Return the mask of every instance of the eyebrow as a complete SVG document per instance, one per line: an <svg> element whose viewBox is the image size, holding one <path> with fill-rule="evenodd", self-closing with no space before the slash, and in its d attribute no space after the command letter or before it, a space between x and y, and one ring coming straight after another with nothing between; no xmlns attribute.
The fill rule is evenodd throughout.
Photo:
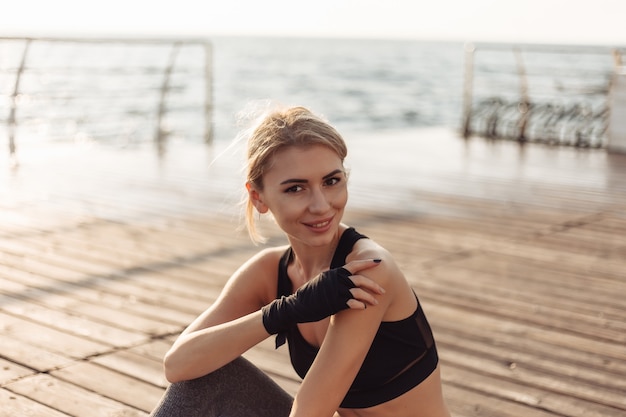
<svg viewBox="0 0 626 417"><path fill-rule="evenodd" d="M292 178L294 179L288 179L281 182L280 185L283 185L293 183L308 183L308 180L302 179ZM337 169L326 175L322 178L325 180L338 174L344 172L340 169Z"/></svg>

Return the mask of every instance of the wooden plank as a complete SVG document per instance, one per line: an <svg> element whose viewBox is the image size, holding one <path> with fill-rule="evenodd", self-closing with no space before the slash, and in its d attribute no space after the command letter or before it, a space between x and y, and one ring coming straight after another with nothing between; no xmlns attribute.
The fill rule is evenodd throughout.
<svg viewBox="0 0 626 417"><path fill-rule="evenodd" d="M93 256L81 249L71 250L66 248L62 250L51 250L45 243L38 249L34 243L0 241L0 248L4 250L4 255L8 262L11 262L10 257L17 257L22 254L30 254L39 261L69 270L76 270L77 266L86 276L97 275L109 276L114 275L131 275L140 277L147 274L153 276L163 274L167 274L176 269L177 278L190 280L190 286L195 281L198 286L206 287L212 283L206 281L206 272L195 269L194 264L208 258L223 256L224 252L221 248L216 251L211 250L198 253L196 248L188 250L185 257L164 258L159 256L158 261L152 260L146 263L142 262L136 263L131 258L120 264L116 253L108 255L103 251L99 251L97 257ZM83 263L89 264L92 269L97 265L102 268L97 272L81 269L74 260L78 258L82 259ZM182 265L186 265L184 269L178 268ZM246 249L250 250L250 245L246 245ZM40 256L44 253L48 256ZM37 239L38 242L44 239Z"/></svg>
<svg viewBox="0 0 626 417"><path fill-rule="evenodd" d="M116 293L111 291L111 287L103 285L103 291L96 286L93 288L82 286L78 283L61 283L55 280L24 271L5 265L0 265L0 285L4 293L10 292L33 298L43 305L83 314L87 313L81 309L86 305L114 309L138 316L135 321L141 318L153 320L148 324L147 329L153 326L156 320L160 328L168 323L182 325L188 324L196 316L195 311L204 306L207 302L199 302L196 310L192 313L171 309L146 300L149 290L128 292L120 291ZM140 292L141 298L134 294ZM105 314L104 319L109 319Z"/></svg>
<svg viewBox="0 0 626 417"><path fill-rule="evenodd" d="M485 408L494 410L493 405L483 405L489 403L491 398L497 398L506 402L500 402L501 406L500 412L491 415L531 416L538 412L547 412L551 415L565 415L573 417L616 417L623 416L624 410L591 401L586 401L573 396L564 395L529 385L481 375L471 370L465 370L460 367L452 366L446 366L441 376L446 386L446 392L452 391L447 387L456 387L470 390L475 393L474 399L470 396L459 409L473 406L481 411L478 415L490 415L484 412Z"/></svg>
<svg viewBox="0 0 626 417"><path fill-rule="evenodd" d="M486 373L516 380L520 379L519 373L527 372L543 376L547 378L551 377L574 384L579 383L583 386L588 386L588 395L607 395L611 396L613 403L624 406L625 400L621 394L626 391L626 382L618 376L623 374L626 363L599 363L602 358L596 358L595 365L587 365L581 360L582 354L578 358L564 357L558 354L545 354L546 346L540 346L536 343L523 344L524 349L513 343L506 344L500 343L492 345L460 335L452 335L440 331L437 342L449 362L453 361L466 368L472 368L481 373ZM488 371L493 367L495 371Z"/></svg>
<svg viewBox="0 0 626 417"><path fill-rule="evenodd" d="M0 344L1 348L0 355L13 363L26 366L31 369L41 372L46 372L52 369L68 365L76 359L60 353L52 352L49 346L45 345L41 346L35 346L32 342L20 340L2 330L0 333Z"/></svg>
<svg viewBox="0 0 626 417"><path fill-rule="evenodd" d="M180 306L182 309L194 313L205 308L207 304L206 300L200 300L189 297L186 293L182 296L172 292L165 293L159 289L154 289L151 282L147 285L134 283L130 276L124 275L103 275L85 275L32 258L25 260L21 257L0 252L1 261L4 265L14 269L19 269L29 274L51 278L50 285L44 287L49 291L56 292L60 291L75 290L74 286L80 286L107 294L108 293L127 297L131 294L134 301L141 300L154 305L169 305ZM199 297L196 291L195 298Z"/></svg>
<svg viewBox="0 0 626 417"><path fill-rule="evenodd" d="M7 251L17 253L27 252L34 249L36 253L49 253L53 255L66 255L68 264L79 255L91 263L107 265L115 269L124 269L137 264L145 265L171 263L178 263L198 253L208 256L212 253L223 254L225 250L231 251L240 243L243 249L249 249L249 243L243 239L233 239L232 232L223 231L223 236L217 235L213 223L204 230L211 233L212 239L201 239L207 234L194 230L194 236L188 236L188 230L175 228L152 230L131 231L131 236L124 236L114 232L118 229L123 232L128 233L125 229L132 229L133 225L116 224L105 226L98 223L88 228L82 226L79 230L84 233L86 229L90 232L87 236L74 237L70 234L45 233L16 239L11 237L0 240L0 245ZM115 246L106 243L111 241L117 241ZM162 241L167 241L168 245L159 244Z"/></svg>
<svg viewBox="0 0 626 417"><path fill-rule="evenodd" d="M139 356L149 358L160 363L161 363L166 353L170 348L174 342L169 340L164 338L165 339L161 339L151 340L150 342L133 347L127 350ZM172 337L176 337L179 335L177 334L170 336Z"/></svg>
<svg viewBox="0 0 626 417"><path fill-rule="evenodd" d="M23 342L30 343L39 348L46 349L56 354L62 354L74 358L83 358L106 352L111 348L111 346L53 329L44 325L0 312L0 323L2 323L0 330L1 337L14 338Z"/></svg>
<svg viewBox="0 0 626 417"><path fill-rule="evenodd" d="M163 389L131 376L122 374L102 366L89 362L79 362L70 366L51 372L52 376L97 393L122 403L146 412L150 412L162 397Z"/></svg>
<svg viewBox="0 0 626 417"><path fill-rule="evenodd" d="M163 372L162 361L140 355L132 351L124 350L121 350L107 354L95 357L90 361L119 372L147 382L155 386L165 388L168 384Z"/></svg>
<svg viewBox="0 0 626 417"><path fill-rule="evenodd" d="M0 309L15 315L27 317L34 321L39 321L75 334L87 336L105 342L112 340L116 340L124 344L135 344L145 339L147 335L163 332L178 331L180 325L160 321L146 315L138 315L136 311L128 312L120 309L120 304L108 306L104 306L75 298L68 287L66 292L72 295L59 294L26 286L0 277L0 282L3 288L0 292L8 295L0 295ZM123 304L133 303L126 296Z"/></svg>
<svg viewBox="0 0 626 417"><path fill-rule="evenodd" d="M597 372L607 377L603 379L618 378L626 373L626 362L618 359L573 347L560 348L547 341L537 340L514 333L482 331L465 327L463 323L445 323L435 322L433 326L436 331L437 341L443 351L447 349L446 345L461 347L475 351L491 352L491 348L502 350L505 356L501 362L507 366L516 363L516 355L523 354L531 355L541 366L558 367L563 366L562 372ZM616 387L623 382L612 382ZM548 365L544 361L549 361Z"/></svg>
<svg viewBox="0 0 626 417"><path fill-rule="evenodd" d="M3 388L0 388L0 404L2 405L0 408L0 417L32 416L43 417L67 417L67 414L58 411L45 405L9 391Z"/></svg>
<svg viewBox="0 0 626 417"><path fill-rule="evenodd" d="M587 324L595 324L608 329L620 329L623 325L622 321L624 310L612 294L605 294L601 291L589 290L589 285L583 285L577 288L570 285L559 286L552 281L556 275L565 282L573 278L568 274L560 274L547 270L530 271L523 266L512 268L515 272L499 272L496 260L492 269L488 271L484 270L466 269L463 265L439 267L419 275L410 277L411 282L422 291L430 290L447 293L446 285L459 285L448 293L463 293L458 295L463 298L482 298L486 301L490 299L495 303L501 304L506 300L510 300L521 308L527 307L525 312L553 311L555 315L566 316L571 313ZM603 305L598 307L598 299L603 299ZM545 275L550 275L550 278L542 279ZM588 296L592 293L595 298Z"/></svg>
<svg viewBox="0 0 626 417"><path fill-rule="evenodd" d="M291 387L297 387L302 380L297 374L291 365L287 346L285 345L278 349L275 348L275 337L270 337L248 351L243 356L273 376L279 377L292 382Z"/></svg>
<svg viewBox="0 0 626 417"><path fill-rule="evenodd" d="M512 255L501 253L508 250L497 250L495 251L486 251L448 261L445 265L434 268L435 265L431 264L433 271L449 269L458 272L463 268L469 272L477 272L486 278L499 276L508 280L515 279L528 284L527 288L531 290L535 286L542 286L544 290L549 290L555 293L560 291L569 292L572 298L577 291L579 295L589 290L601 295L616 306L624 305L623 298L619 297L620 291L626 288L626 283L610 272L606 274L595 269L595 264L573 268L560 262L550 262L536 261L531 258L527 258L518 253Z"/></svg>
<svg viewBox="0 0 626 417"><path fill-rule="evenodd" d="M33 370L20 365L6 359L0 358L0 386L2 386L9 382L34 374Z"/></svg>
<svg viewBox="0 0 626 417"><path fill-rule="evenodd" d="M0 295L1 310L15 316L19 316L64 332L107 344L113 343L118 346L124 346L133 345L145 341L147 336L137 331L130 331L132 325L138 322L135 316L123 316L132 320L116 327L88 318L82 315L71 314L38 305L20 297L11 297ZM111 317L115 320L120 318L118 310L94 308L94 317L99 317L96 313L103 313L105 317Z"/></svg>
<svg viewBox="0 0 626 417"><path fill-rule="evenodd" d="M70 416L81 416L108 417L112 415L127 417L136 417L145 416L149 414L135 408L73 384L61 380L50 375L39 374L5 385L7 390L31 399Z"/></svg>
<svg viewBox="0 0 626 417"><path fill-rule="evenodd" d="M544 328L521 321L513 321L492 316L488 313L474 311L460 310L454 307L422 300L433 326L444 331L465 335L470 332L488 340L497 340L499 335L504 334L512 337L525 338L530 341L544 342L551 345L556 349L576 349L619 362L626 360L626 352L621 344L597 340L579 335L571 334L565 329L554 329Z"/></svg>
<svg viewBox="0 0 626 417"><path fill-rule="evenodd" d="M587 311L583 308L577 310L575 302L551 304L548 296L536 296L532 293L517 292L515 288L511 289L502 278L497 286L483 285L476 285L467 281L460 281L456 287L450 287L450 279L421 279L419 283L419 293L439 302L465 309L485 312L515 321L522 320L545 327L560 328L567 328L571 332L585 335L619 343L626 343L626 324L617 315L603 314L603 309L593 311L590 305ZM479 273L473 273L472 276L476 281L480 280ZM449 270L437 274L450 276Z"/></svg>
<svg viewBox="0 0 626 417"><path fill-rule="evenodd" d="M496 385L503 381L534 387L540 391L556 393L569 397L593 404L605 404L607 408L626 409L626 399L623 394L624 393L623 384L610 381L615 375L608 375L604 376L596 372L593 379L600 379L601 383L586 378L590 373L584 374L576 371L571 368L560 370L555 374L545 367L540 370L534 361L526 362L521 354L517 356L517 360L511 361L495 355L487 356L484 352L476 353L464 351L448 346L443 363L448 365L448 372L452 372L456 367L471 370L475 379L485 376L497 380ZM494 392L495 388L491 388L488 392Z"/></svg>
<svg viewBox="0 0 626 417"><path fill-rule="evenodd" d="M466 384L455 384L451 374L450 378L443 378L443 385L444 397L453 417L555 417L554 413L545 410L538 406L537 402L530 399L530 395L525 396L523 386L517 394L509 395L499 395L484 391L478 391Z"/></svg>

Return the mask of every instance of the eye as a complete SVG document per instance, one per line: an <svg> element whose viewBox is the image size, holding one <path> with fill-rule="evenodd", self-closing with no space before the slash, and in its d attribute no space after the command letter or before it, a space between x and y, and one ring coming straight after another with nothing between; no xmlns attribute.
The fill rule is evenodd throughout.
<svg viewBox="0 0 626 417"><path fill-rule="evenodd" d="M294 185L284 190L285 193L296 193L303 190L303 187L299 185Z"/></svg>
<svg viewBox="0 0 626 417"><path fill-rule="evenodd" d="M341 183L341 178L337 177L333 177L326 179L324 183L325 186L332 186L338 184L340 181Z"/></svg>

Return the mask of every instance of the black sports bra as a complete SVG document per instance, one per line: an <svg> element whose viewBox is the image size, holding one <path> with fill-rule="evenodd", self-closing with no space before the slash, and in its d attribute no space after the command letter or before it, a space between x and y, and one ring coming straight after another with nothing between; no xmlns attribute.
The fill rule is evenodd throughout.
<svg viewBox="0 0 626 417"><path fill-rule="evenodd" d="M390 322L382 322L359 371L341 404L341 408L366 408L386 402L405 393L426 379L436 368L438 361L438 355L431 330L418 299L418 306L413 314L402 320ZM293 326L286 334L277 335L277 346L281 345L287 337L291 361L296 373L303 379L310 368L319 350L304 339L297 326ZM356 241L367 236L359 234L354 228L348 228L342 235L330 266L332 268L343 266ZM277 297L290 295L294 292L286 269L293 259L293 249L289 248L281 258L279 266Z"/></svg>

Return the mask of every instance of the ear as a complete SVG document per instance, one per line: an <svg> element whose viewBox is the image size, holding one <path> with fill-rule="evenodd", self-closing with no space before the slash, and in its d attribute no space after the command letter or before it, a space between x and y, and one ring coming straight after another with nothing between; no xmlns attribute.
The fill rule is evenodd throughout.
<svg viewBox="0 0 626 417"><path fill-rule="evenodd" d="M268 212L269 208L263 202L261 196L259 192L250 182L246 182L246 188L248 193L248 197L253 205L259 213L264 214Z"/></svg>

